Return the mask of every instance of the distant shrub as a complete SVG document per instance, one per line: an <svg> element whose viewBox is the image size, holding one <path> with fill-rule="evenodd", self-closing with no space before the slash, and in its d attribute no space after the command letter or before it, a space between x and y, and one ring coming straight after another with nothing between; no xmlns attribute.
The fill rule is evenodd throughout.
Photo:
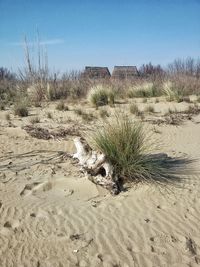
<svg viewBox="0 0 200 267"><path fill-rule="evenodd" d="M94 119L94 115L91 113L82 113L81 116L83 120L88 122L93 120Z"/></svg>
<svg viewBox="0 0 200 267"><path fill-rule="evenodd" d="M146 82L145 83L139 84L131 87L128 91L128 96L129 98L140 97L140 98L147 97L155 97L161 95L161 91L154 83Z"/></svg>
<svg viewBox="0 0 200 267"><path fill-rule="evenodd" d="M183 95L179 93L178 92L173 85L174 84L170 81L168 81L164 83L163 86L163 92L167 97L167 101L172 102L170 101L182 102L183 100Z"/></svg>
<svg viewBox="0 0 200 267"><path fill-rule="evenodd" d="M6 107L4 103L0 103L0 110L5 110L5 106Z"/></svg>
<svg viewBox="0 0 200 267"><path fill-rule="evenodd" d="M146 105L145 111L149 113L154 113L155 111L154 107L152 105L148 105L147 107Z"/></svg>
<svg viewBox="0 0 200 267"><path fill-rule="evenodd" d="M89 101L96 107L100 106L107 105L109 100L108 94L108 90L101 85L97 85L99 86L92 87L89 93Z"/></svg>
<svg viewBox="0 0 200 267"><path fill-rule="evenodd" d="M40 123L40 118L38 117L34 117L30 119L30 123L33 124Z"/></svg>
<svg viewBox="0 0 200 267"><path fill-rule="evenodd" d="M109 115L107 111L108 110L103 109L102 108L99 112L100 117L102 118L109 117Z"/></svg>
<svg viewBox="0 0 200 267"><path fill-rule="evenodd" d="M21 117L25 117L28 116L29 112L28 111L27 103L23 102L17 102L14 107L14 114Z"/></svg>
<svg viewBox="0 0 200 267"><path fill-rule="evenodd" d="M57 110L62 111L68 111L69 110L68 106L65 105L64 101L62 101L58 103L56 107Z"/></svg>
<svg viewBox="0 0 200 267"><path fill-rule="evenodd" d="M189 96L184 96L183 99L183 101L187 103L191 103L191 100Z"/></svg>
<svg viewBox="0 0 200 267"><path fill-rule="evenodd" d="M74 110L75 114L80 115L84 114L83 113L83 111L79 108L78 108Z"/></svg>
<svg viewBox="0 0 200 267"><path fill-rule="evenodd" d="M10 121L11 117L10 119L10 114L8 112L5 116L5 119L8 121Z"/></svg>
<svg viewBox="0 0 200 267"><path fill-rule="evenodd" d="M179 113L178 112L176 108L173 109L169 108L167 113L166 114L166 115L171 114Z"/></svg>
<svg viewBox="0 0 200 267"><path fill-rule="evenodd" d="M91 103L96 107L102 106L110 104L111 106L115 104L115 102L116 92L112 88L101 85L95 85L97 86L92 87L90 91L89 90L88 98Z"/></svg>
<svg viewBox="0 0 200 267"><path fill-rule="evenodd" d="M52 117L53 117L51 112L47 112L47 118L52 119Z"/></svg>
<svg viewBox="0 0 200 267"><path fill-rule="evenodd" d="M135 114L137 117L140 113L140 112L137 105L133 103L134 104L131 104L129 109L130 111L130 113Z"/></svg>

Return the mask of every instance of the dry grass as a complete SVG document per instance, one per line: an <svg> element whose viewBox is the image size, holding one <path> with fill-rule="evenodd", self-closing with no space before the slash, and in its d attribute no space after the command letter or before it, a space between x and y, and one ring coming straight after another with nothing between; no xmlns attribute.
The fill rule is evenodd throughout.
<svg viewBox="0 0 200 267"><path fill-rule="evenodd" d="M99 116L102 118L110 117L109 116L109 114L107 110L103 109L102 108L99 112Z"/></svg>
<svg viewBox="0 0 200 267"><path fill-rule="evenodd" d="M31 118L30 121L31 124L35 124L40 123L40 118L36 116L36 117Z"/></svg>
<svg viewBox="0 0 200 267"><path fill-rule="evenodd" d="M70 108L66 105L65 105L64 101L60 101L57 105L56 108L57 110L62 111L68 111L69 109Z"/></svg>
<svg viewBox="0 0 200 267"><path fill-rule="evenodd" d="M129 108L130 112L131 113L137 115L135 116L139 116L141 113L137 105L138 104L132 103Z"/></svg>
<svg viewBox="0 0 200 267"><path fill-rule="evenodd" d="M17 102L14 107L14 114L21 117L25 117L29 115L28 106L27 108L27 104L24 100L24 102Z"/></svg>
<svg viewBox="0 0 200 267"><path fill-rule="evenodd" d="M156 112L155 111L154 106L150 105L149 105L145 107L145 112L152 113Z"/></svg>
<svg viewBox="0 0 200 267"><path fill-rule="evenodd" d="M171 166L176 163L171 158L169 159L166 155L160 154L150 154L154 147L154 143L150 142L151 139L149 135L142 124L131 121L125 114L116 117L110 121L106 121L103 127L93 134L92 143L94 147L103 153L114 168L114 173L122 182L126 181L133 182L155 182L158 184L165 184L173 182L177 179L176 174L176 166Z"/></svg>
<svg viewBox="0 0 200 267"><path fill-rule="evenodd" d="M5 119L8 121L12 120L11 119L10 114L8 113L5 114Z"/></svg>
<svg viewBox="0 0 200 267"><path fill-rule="evenodd" d="M47 117L48 119L52 119L53 117L51 112L47 112Z"/></svg>

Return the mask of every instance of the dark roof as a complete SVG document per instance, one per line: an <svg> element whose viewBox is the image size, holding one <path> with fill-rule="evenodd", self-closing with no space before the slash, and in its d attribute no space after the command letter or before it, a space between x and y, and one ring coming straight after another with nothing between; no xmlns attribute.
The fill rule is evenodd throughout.
<svg viewBox="0 0 200 267"><path fill-rule="evenodd" d="M112 73L112 77L115 78L123 79L125 78L129 78L133 77L138 76L138 71L136 66L114 66L114 69Z"/></svg>
<svg viewBox="0 0 200 267"><path fill-rule="evenodd" d="M106 67L93 67L87 66L86 65L85 70L83 74L85 77L92 78L110 78L111 75L108 68Z"/></svg>

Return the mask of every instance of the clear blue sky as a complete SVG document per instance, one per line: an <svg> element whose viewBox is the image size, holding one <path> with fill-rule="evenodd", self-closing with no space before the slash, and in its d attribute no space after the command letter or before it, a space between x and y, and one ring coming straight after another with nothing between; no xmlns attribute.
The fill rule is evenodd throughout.
<svg viewBox="0 0 200 267"><path fill-rule="evenodd" d="M159 63L164 65L179 57L184 58L188 56L196 58L200 56L200 0L96 0L4 0L0 0L0 66L16 69L22 66L24 61L23 48L20 43L23 42L24 35L27 35L29 42L34 42L36 37L36 30L38 27L41 38L47 49L49 60L49 64L52 69L63 71L73 69L82 69L85 65L98 66L108 66L111 70L114 65L135 65L139 66L143 63L151 62L155 64Z"/></svg>

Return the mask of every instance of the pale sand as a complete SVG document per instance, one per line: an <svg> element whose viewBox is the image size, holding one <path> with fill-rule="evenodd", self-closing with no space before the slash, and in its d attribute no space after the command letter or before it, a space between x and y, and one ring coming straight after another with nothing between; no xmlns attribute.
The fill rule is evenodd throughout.
<svg viewBox="0 0 200 267"><path fill-rule="evenodd" d="M30 137L21 127L28 124L31 117L20 119L11 115L11 122L18 127L8 127L8 123L4 118L7 111L0 111L0 118L0 222L0 267L30 267L103 266L118 266L143 267L147 266L162 267L172 266L179 267L200 265L200 175L191 173L188 180L177 189L173 188L171 192L161 191L155 186L140 185L113 197L105 190L90 182L69 159L59 162L57 151L74 152L73 137L68 137L64 140L41 140ZM174 157L181 156L196 158L197 160L193 167L198 171L200 159L200 116L196 116L193 121L186 121L182 126L155 126L159 132L155 134L162 142L162 152ZM55 103L43 110L39 108L32 109L32 114L38 113L42 119L39 125L54 128L59 125L66 126L67 117L75 118L74 112L63 112L55 111ZM156 110L160 108L164 110L170 105L176 105L182 108L186 103L156 103ZM45 118L47 110L52 110L53 115L57 122ZM41 161L53 157L51 161L47 162ZM37 151L31 154L23 154L32 151ZM92 109L88 110L98 113Z"/></svg>

